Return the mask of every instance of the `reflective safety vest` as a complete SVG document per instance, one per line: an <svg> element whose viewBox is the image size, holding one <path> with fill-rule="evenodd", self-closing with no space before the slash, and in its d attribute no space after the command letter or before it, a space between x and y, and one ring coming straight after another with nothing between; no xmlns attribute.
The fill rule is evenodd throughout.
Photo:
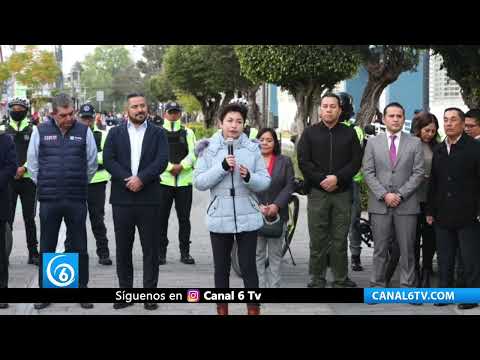
<svg viewBox="0 0 480 360"><path fill-rule="evenodd" d="M188 186L192 184L193 180L193 170L196 159L194 152L196 138L193 130L182 126L180 120L173 122L165 119L163 127L169 143L169 162L167 167L160 177L160 182L162 185L178 187L179 186ZM169 171L173 168L173 164L178 164L182 165L183 169L177 176L173 176Z"/></svg>
<svg viewBox="0 0 480 360"><path fill-rule="evenodd" d="M258 133L258 129L253 127L247 126L246 126L244 130L244 132L249 138L250 139L256 139Z"/></svg>
<svg viewBox="0 0 480 360"><path fill-rule="evenodd" d="M352 124L349 120L342 122L344 124L350 127L353 126L354 129L356 133L360 143L360 145L363 149L363 145L365 136L363 129L360 127ZM353 177L353 182L354 180L357 184L363 181L363 175L361 171L361 170Z"/></svg>
<svg viewBox="0 0 480 360"><path fill-rule="evenodd" d="M104 182L108 182L112 176L108 172L103 165L103 151L107 135L107 131L101 130L95 125L92 130L96 144L97 148L97 161L98 167L96 172L90 183L91 184L99 183Z"/></svg>

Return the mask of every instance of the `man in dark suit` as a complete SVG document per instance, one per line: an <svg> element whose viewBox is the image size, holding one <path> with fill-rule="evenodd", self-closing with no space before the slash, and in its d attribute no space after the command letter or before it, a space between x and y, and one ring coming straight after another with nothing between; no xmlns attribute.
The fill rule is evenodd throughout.
<svg viewBox="0 0 480 360"><path fill-rule="evenodd" d="M8 185L11 179L15 176L17 169L17 161L15 147L12 139L2 131L0 133L0 288L8 288L8 268L5 239L6 227L6 223L10 215L10 194L8 189ZM0 303L0 309L8 308L8 304Z"/></svg>
<svg viewBox="0 0 480 360"><path fill-rule="evenodd" d="M133 275L132 252L135 234L135 227L138 227L143 253L143 282L144 288L157 288L159 265L159 247L156 224L158 223L161 195L159 176L167 167L169 156L168 142L163 129L153 125L147 121L148 114L146 98L141 94L132 94L127 97L127 109L129 120L119 126L111 129L107 137L104 149L104 166L111 175L111 194L110 201L112 205L116 245L117 271L120 288L133 288ZM114 303L114 309L119 309L132 305L132 303ZM155 303L144 303L145 309L154 310L159 306Z"/></svg>
<svg viewBox="0 0 480 360"><path fill-rule="evenodd" d="M480 143L464 133L465 127L465 114L459 108L450 108L445 110L444 117L444 128L447 136L444 142L435 149L433 157L426 214L428 223L435 225L437 252L439 266L440 288L453 287L454 281L455 256L459 247L460 256L464 269L464 278L467 288L480 288L480 247L479 236L480 192L479 188L480 180ZM478 306L478 304L459 304L459 309L470 309Z"/></svg>

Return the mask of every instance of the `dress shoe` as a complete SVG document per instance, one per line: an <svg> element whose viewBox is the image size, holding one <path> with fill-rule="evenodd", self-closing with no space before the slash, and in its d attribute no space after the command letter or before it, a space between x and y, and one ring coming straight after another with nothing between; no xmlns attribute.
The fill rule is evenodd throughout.
<svg viewBox="0 0 480 360"><path fill-rule="evenodd" d="M144 308L147 310L154 310L158 309L158 304L156 303L144 303Z"/></svg>
<svg viewBox="0 0 480 360"><path fill-rule="evenodd" d="M34 305L34 309L39 310L41 310L51 305L51 303L35 303Z"/></svg>
<svg viewBox="0 0 480 360"><path fill-rule="evenodd" d="M326 284L326 282L327 281L323 280L312 279L307 285L308 288L325 288Z"/></svg>
<svg viewBox="0 0 480 360"><path fill-rule="evenodd" d="M247 304L247 314L250 315L260 315L260 307L259 305Z"/></svg>
<svg viewBox="0 0 480 360"><path fill-rule="evenodd" d="M432 305L439 307L451 305L447 303L435 303Z"/></svg>
<svg viewBox="0 0 480 360"><path fill-rule="evenodd" d="M195 264L195 260L188 254L184 254L183 256L182 254L180 261L185 264L189 264L190 265Z"/></svg>
<svg viewBox="0 0 480 360"><path fill-rule="evenodd" d="M104 256L106 257L99 257L99 264L108 266L113 264L113 263L109 256Z"/></svg>
<svg viewBox="0 0 480 360"><path fill-rule="evenodd" d="M223 303L221 304L217 304L217 315L224 316L228 315L228 303Z"/></svg>
<svg viewBox="0 0 480 360"><path fill-rule="evenodd" d="M0 309L5 309L9 307L9 304L7 303L0 303Z"/></svg>
<svg viewBox="0 0 480 360"><path fill-rule="evenodd" d="M29 251L28 264L33 264L38 266L39 264L39 254L36 248L33 250Z"/></svg>
<svg viewBox="0 0 480 360"><path fill-rule="evenodd" d="M358 285L347 277L345 281L341 281L341 282L336 281L333 283L333 287L336 288L356 288L357 286Z"/></svg>
<svg viewBox="0 0 480 360"><path fill-rule="evenodd" d="M361 265L360 255L352 255L351 258L351 265L352 271L363 271L363 267Z"/></svg>
<svg viewBox="0 0 480 360"><path fill-rule="evenodd" d="M460 310L467 310L475 308L479 306L478 304L474 303L464 303L462 304L458 304L457 308Z"/></svg>
<svg viewBox="0 0 480 360"><path fill-rule="evenodd" d="M133 303L114 303L113 306L114 309L117 310L129 307L129 306L133 306L135 304Z"/></svg>
<svg viewBox="0 0 480 360"><path fill-rule="evenodd" d="M86 309L91 309L95 306L91 303L80 303L81 308Z"/></svg>

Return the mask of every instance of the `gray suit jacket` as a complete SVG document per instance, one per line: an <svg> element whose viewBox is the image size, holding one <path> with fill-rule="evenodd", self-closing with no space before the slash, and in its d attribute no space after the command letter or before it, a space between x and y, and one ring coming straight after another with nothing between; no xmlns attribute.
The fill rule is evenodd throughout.
<svg viewBox="0 0 480 360"><path fill-rule="evenodd" d="M402 131L397 155L397 161L393 168L390 162L389 151L387 137L385 133L380 134L368 140L363 160L363 172L366 183L369 189L368 210L370 213L381 214L386 214L388 209L382 198L386 193L399 193L404 199L394 211L399 215L411 215L420 213L417 191L423 180L424 174L424 160L423 151L420 139Z"/></svg>

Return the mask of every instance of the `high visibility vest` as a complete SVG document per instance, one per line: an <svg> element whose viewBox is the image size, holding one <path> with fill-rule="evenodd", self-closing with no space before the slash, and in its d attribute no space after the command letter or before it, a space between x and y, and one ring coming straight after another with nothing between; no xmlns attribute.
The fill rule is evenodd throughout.
<svg viewBox="0 0 480 360"><path fill-rule="evenodd" d="M193 130L182 125L180 120L172 122L165 120L163 128L166 132L167 138L169 141L169 146L172 153L170 155L170 160L166 169L160 176L160 183L163 185L176 187L183 186L188 186L192 184L193 180L193 170L196 159L194 151L196 139ZM183 168L181 172L176 176L173 176L170 172L174 163L179 163Z"/></svg>
<svg viewBox="0 0 480 360"><path fill-rule="evenodd" d="M106 131L98 129L95 125L94 127L93 132L94 137L97 147L97 160L98 168L94 176L90 182L90 184L105 182L109 181L111 179L111 175L108 172L103 165L103 151L107 135Z"/></svg>
<svg viewBox="0 0 480 360"><path fill-rule="evenodd" d="M363 147L363 144L365 136L363 129L361 127L354 125L349 121L348 120L343 122L342 123L350 127L353 126L354 129L356 133L360 143L360 146ZM353 181L357 183L359 183L363 181L363 175L361 171L361 170L353 177Z"/></svg>

